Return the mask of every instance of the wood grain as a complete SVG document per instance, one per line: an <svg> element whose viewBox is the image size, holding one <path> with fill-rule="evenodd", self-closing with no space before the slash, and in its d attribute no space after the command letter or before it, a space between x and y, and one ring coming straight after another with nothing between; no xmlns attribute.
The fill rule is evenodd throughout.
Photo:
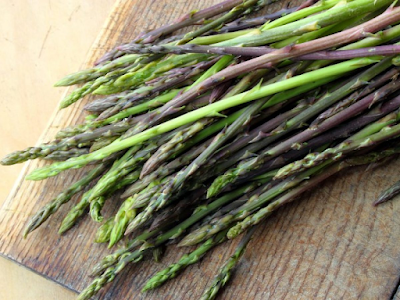
<svg viewBox="0 0 400 300"><path fill-rule="evenodd" d="M221 299L389 299L396 289L400 271L400 252L397 242L400 237L399 217L400 213L400 203L395 201L373 208L371 202L382 188L397 180L400 161L395 161L388 165L372 168L358 168L342 173L320 186L316 191L281 209L259 228L227 289L221 295ZM90 281L88 274L96 261L109 252L103 245L92 244L95 228L87 218L63 237L56 236L56 229L68 209L69 205L25 240L21 240L21 233L26 222L35 211L81 174L82 170L66 172L43 182L26 182L21 180L13 193L3 206L0 215L0 253L75 291L81 291ZM187 249L170 248L162 263L144 262L128 267L98 297L102 299L189 299L198 297L213 277L217 269L232 252L237 240L218 247L199 264L191 267L180 277L157 290L143 295L139 292L145 281L153 274L182 255ZM107 48L127 41L144 28L151 28L175 19L184 11L209 6L217 1L121 1L117 3L105 29L89 56L88 66L104 51L105 44ZM49 140L58 129L82 120L82 103L57 113L42 139ZM44 166L44 162L31 162L22 175L25 175L38 166ZM112 213L112 208L108 206L105 215Z"/></svg>

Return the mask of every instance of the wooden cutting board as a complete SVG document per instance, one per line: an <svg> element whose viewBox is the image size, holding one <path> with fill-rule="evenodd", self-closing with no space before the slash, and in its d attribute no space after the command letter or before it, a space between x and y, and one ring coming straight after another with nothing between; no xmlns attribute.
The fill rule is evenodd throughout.
<svg viewBox="0 0 400 300"><path fill-rule="evenodd" d="M400 162L396 160L384 165L354 168L330 179L313 192L303 196L297 201L281 209L259 227L236 271L233 278L221 295L221 299L400 299L400 295L395 295L398 286L400 270L400 251L398 244L400 237L400 201L393 201L374 209L371 203L383 188L397 181ZM77 292L81 291L91 280L88 275L93 265L102 257L111 252L105 246L92 243L96 228L88 217L82 221L62 238L56 234L59 224L77 197L46 223L24 240L22 232L27 220L41 207L82 174L82 170L68 171L42 182L30 182L22 180L32 169L45 165L45 162L34 161L28 164L0 213L0 254L5 256ZM213 278L218 269L234 250L237 241L232 241L216 248L198 264L190 267L180 276L154 292L141 294L140 289L149 277L191 249L170 248L161 263L144 262L128 267L98 295L100 299L196 299ZM126 1L119 0L107 21L107 26L94 46L87 63L89 67L107 48L128 41L144 28L152 28L170 22L189 10L208 6L217 2L193 0ZM59 112L54 116L42 139L44 141L50 140L60 128L83 121L82 103ZM112 208L107 207L105 215L112 214Z"/></svg>

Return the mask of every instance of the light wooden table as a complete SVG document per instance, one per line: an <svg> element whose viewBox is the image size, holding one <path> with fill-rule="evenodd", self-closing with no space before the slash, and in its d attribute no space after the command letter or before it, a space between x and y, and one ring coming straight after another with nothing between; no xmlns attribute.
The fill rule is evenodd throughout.
<svg viewBox="0 0 400 300"><path fill-rule="evenodd" d="M1 157L12 151L24 148L35 144L49 121L65 89L53 87L54 82L66 74L78 70L101 29L116 0L93 0L89 1L73 0L64 1L60 0L37 1L23 0L12 1L0 0L0 6L2 11L0 19L0 66L1 71L0 82L0 119ZM23 300L52 299L65 300L75 298L75 294L64 288L35 274L27 269L1 257L0 260L0 299L5 300L25 299ZM24 165L7 167L0 167L0 209Z"/></svg>
<svg viewBox="0 0 400 300"><path fill-rule="evenodd" d="M384 187L397 180L400 164L398 160L380 168L360 168L342 173L323 184L314 192L304 196L302 200L288 205L273 216L260 228L246 254L239 270L222 297L224 299L391 299L397 288L400 265L400 255L398 244L400 237L399 221L400 201L393 201L375 209L369 204ZM39 19L38 24L30 25L22 38L12 40L16 46L9 56L3 55L7 69L2 88L7 87L1 100L6 102L5 109L16 105L21 113L8 112L8 118L17 114L22 121L13 120L8 129L5 124L2 133L8 141L21 137L20 143L2 151L7 152L33 144L46 124L63 91L51 88L52 83L66 73L78 69L85 56L81 49L88 49L107 14L106 10L89 41L90 34L85 32L88 18L98 17L93 7L88 7L75 31L70 27L66 33L57 35L62 52L49 46L48 41L56 27L44 25L40 37L33 39L34 49L29 42L39 32L38 25L45 14L36 12L27 3L18 8L9 4L9 11L15 11L15 16L4 21L14 35L22 34L22 24L33 19ZM41 201L37 199L27 199L36 189L41 191L43 198L50 197L54 187L62 188L64 181L53 178L42 184L24 183L9 203L2 206L6 226L0 227L0 249L9 256L80 291L88 284L88 271L91 264L107 250L85 238L94 236L94 229L84 223L81 228L83 234L69 232L71 239L59 239L55 232L43 234L46 228L42 227L37 239L19 240L22 224L15 221L27 218ZM163 24L177 17L182 8L192 9L213 3L217 0L160 0L154 1L132 0L119 0L119 4L110 19L110 23L101 40L103 45L132 38L132 29L137 30ZM192 299L201 293L216 269L233 252L235 241L220 247L198 266L191 268L182 276L185 282L177 280L151 294L146 295L146 299ZM0 299L69 299L75 297L20 275L13 276L12 268L4 268L0 280ZM125 270L132 280L120 280L107 288L103 295L108 298L139 299L138 294L144 280L161 268L144 262L139 272L134 268ZM70 14L64 13L68 10L63 6L59 12L64 24L81 10L71 5ZM59 255L54 244L55 239L59 250L74 246L86 247L87 251L71 252L65 256ZM174 249L167 254L162 263L166 265L176 260L185 250ZM50 124L48 132L56 131L63 117ZM30 289L37 284L43 292L34 294ZM73 121L80 115L70 117L67 112L58 114ZM64 273L66 265L76 268L73 272ZM52 264L46 264L49 257L48 253L54 254ZM57 223L55 218L48 221L49 228ZM49 96L45 91L59 91L56 95ZM45 236L52 242L45 244L41 243ZM49 54L47 63L38 60ZM25 10L31 11L33 15L27 18ZM15 124L26 124L23 130ZM100 1L96 1L96 10L101 6ZM13 58L17 54L21 56L20 61ZM12 169L6 169L8 179ZM44 104L46 100L51 102L53 106ZM34 162L28 171L38 165ZM80 37L86 38L79 44ZM78 50L71 52L75 45ZM9 292L20 293L13 296ZM2 295L6 289L8 295Z"/></svg>

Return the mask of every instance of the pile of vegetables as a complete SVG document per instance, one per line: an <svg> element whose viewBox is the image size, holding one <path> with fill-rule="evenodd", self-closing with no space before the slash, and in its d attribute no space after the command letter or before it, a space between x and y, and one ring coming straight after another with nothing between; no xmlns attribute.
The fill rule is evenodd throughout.
<svg viewBox="0 0 400 300"><path fill-rule="evenodd" d="M237 248L200 299L214 299L220 289L228 280L258 224L279 208L343 169L393 157L400 152L400 80L399 76L400 50L400 10L395 1L379 0L347 0L305 1L299 6L272 12L267 7L278 0L228 0L208 8L187 14L173 23L139 35L136 39L105 54L92 68L69 75L59 81L56 86L82 84L61 102L62 109L89 95L101 95L84 106L89 113L85 123L61 129L53 141L9 154L1 162L4 166L39 158L56 161L50 165L34 170L26 179L41 180L56 175L65 170L92 165L91 170L39 210L26 227L25 236L40 226L76 194L83 192L79 202L74 205L60 225L59 234L66 232L87 212L98 227L96 242L114 246L125 237L127 244L101 260L93 269L94 281L80 294L79 299L89 299L114 278L126 265L143 260L150 251L157 255L161 246L199 246L174 264L159 272L144 285L144 291L158 287L198 260L215 246L227 240L243 236ZM117 192L124 200L115 215L104 219L101 212ZM376 202L387 201L400 190L396 184Z"/></svg>

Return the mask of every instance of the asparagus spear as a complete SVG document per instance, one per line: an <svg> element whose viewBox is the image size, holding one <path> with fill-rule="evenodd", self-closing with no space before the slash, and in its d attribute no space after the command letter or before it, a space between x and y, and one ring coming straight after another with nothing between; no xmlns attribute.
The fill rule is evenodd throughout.
<svg viewBox="0 0 400 300"><path fill-rule="evenodd" d="M170 265L166 268L160 271L147 281L145 285L142 290L143 293L149 290L154 289L165 283L167 281L175 277L187 267L192 264L196 263L212 248L217 245L223 242L226 238L226 232L221 232L221 233L209 239L196 249L188 254L186 254L180 258L178 262Z"/></svg>
<svg viewBox="0 0 400 300"><path fill-rule="evenodd" d="M129 53L138 53L142 54L157 53L172 53L176 54L195 53L211 53L221 55L229 55L255 57L271 53L272 52L277 50L269 47L222 47L204 46L191 44L178 46L158 45L149 46L140 44L134 44L136 45L123 46L119 47L120 50ZM399 54L400 50L400 45L385 45L383 46L369 47L351 50L319 51L301 56L297 57L296 60L343 60L355 58L379 55L388 56Z"/></svg>
<svg viewBox="0 0 400 300"><path fill-rule="evenodd" d="M90 196L91 190L89 190L83 194L79 202L70 210L61 223L58 233L61 235L73 227L77 221L86 211L90 204L88 200Z"/></svg>
<svg viewBox="0 0 400 300"><path fill-rule="evenodd" d="M99 227L96 233L95 239L95 243L104 243L108 241L109 241L111 233L112 227L112 226L114 219L113 217L110 217Z"/></svg>
<svg viewBox="0 0 400 300"><path fill-rule="evenodd" d="M298 10L300 10L300 6L296 6L298 7L284 8L275 12L270 13L260 16L252 18L244 17L240 18L235 21L229 23L222 27L214 33L219 33L232 32L236 31L250 28L262 25L268 22L273 21ZM210 32L213 33L215 32Z"/></svg>
<svg viewBox="0 0 400 300"><path fill-rule="evenodd" d="M86 211L89 208L90 204L89 198L91 197L92 189L88 189L82 196L80 200L68 213L63 220L60 226L59 230L59 234L63 234L75 225L78 220ZM101 202L112 195L116 191L127 185L132 184L133 181L136 181L139 176L139 172L133 172L124 177L120 182L109 189L106 195L102 196L101 195L102 199L96 199L92 200L94 204L92 209L93 219L99 218L99 222L101 218L99 212L101 209ZM99 204L100 202L100 207L95 207ZM103 232L110 229L105 230L104 228ZM108 228L109 226L112 224L108 224Z"/></svg>
<svg viewBox="0 0 400 300"><path fill-rule="evenodd" d="M31 219L27 225L24 231L24 238L31 232L36 229L42 224L64 204L68 202L72 197L79 192L84 188L93 180L102 174L107 168L107 164L100 164L92 170L79 180L70 186L62 192L55 198L38 211Z"/></svg>
<svg viewBox="0 0 400 300"><path fill-rule="evenodd" d="M80 148L75 147L65 151L61 150L55 151L43 157L43 159L53 161L64 161L72 157L78 157L82 155L90 153L90 149L86 147ZM79 145L82 146L84 145Z"/></svg>
<svg viewBox="0 0 400 300"><path fill-rule="evenodd" d="M379 205L392 199L397 196L400 192L400 182L397 182L394 184L389 188L385 190L380 194L378 198L373 204L375 206Z"/></svg>
<svg viewBox="0 0 400 300"><path fill-rule="evenodd" d="M202 300L210 300L215 299L219 291L229 280L232 274L233 269L234 269L243 255L245 251L247 246L251 239L255 231L256 227L252 227L254 228L249 229L238 245L235 251L225 264L221 269L218 274L210 285L204 292L200 298Z"/></svg>
<svg viewBox="0 0 400 300"><path fill-rule="evenodd" d="M141 175L142 176L149 173L149 169L153 170L161 164L165 159L170 157L172 152L178 151L179 149L183 147L185 142L198 132L202 130L206 126L210 123L211 120L204 119L206 120L199 121L195 123L191 126L183 129L174 135L172 139L163 145L161 145L153 155L146 162L143 167Z"/></svg>

